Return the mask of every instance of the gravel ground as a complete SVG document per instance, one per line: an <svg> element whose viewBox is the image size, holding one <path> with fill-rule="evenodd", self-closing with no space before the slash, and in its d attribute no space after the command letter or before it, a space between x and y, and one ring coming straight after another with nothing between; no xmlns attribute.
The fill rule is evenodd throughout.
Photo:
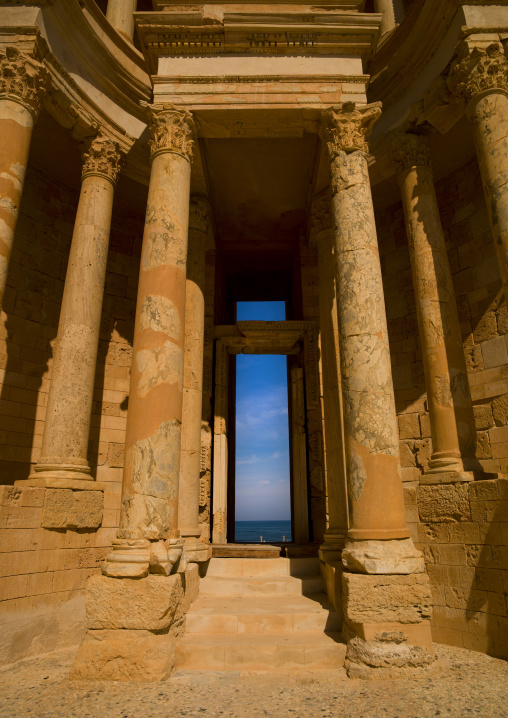
<svg viewBox="0 0 508 718"><path fill-rule="evenodd" d="M65 650L37 658L24 660L0 670L0 718L79 718L193 718L197 717L278 718L428 718L436 716L457 718L484 717L508 718L508 662L462 649L439 646L436 652L444 670L433 678L392 681L364 681L347 679L343 670L316 674L261 674L177 673L164 683L72 682L66 679L76 650Z"/></svg>

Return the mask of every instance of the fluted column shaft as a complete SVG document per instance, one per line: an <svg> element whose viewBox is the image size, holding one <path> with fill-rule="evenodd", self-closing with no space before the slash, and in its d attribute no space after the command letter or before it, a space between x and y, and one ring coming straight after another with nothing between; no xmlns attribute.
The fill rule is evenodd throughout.
<svg viewBox="0 0 508 718"><path fill-rule="evenodd" d="M209 207L207 198L196 196L191 199L189 221L185 315L185 338L183 408L182 441L180 469L179 508L179 523L180 533L185 542L189 561L196 562L207 560L210 556L210 549L199 541L201 530L199 523L199 492L201 453L201 437L204 335L205 309L205 273L207 236L209 227Z"/></svg>
<svg viewBox="0 0 508 718"><path fill-rule="evenodd" d="M449 82L450 89L465 100L467 105L467 114L471 120L481 175L505 296L508 302L508 68L507 49L499 42L486 43L482 34L478 43L473 35L469 37L458 47L458 59L452 66Z"/></svg>
<svg viewBox="0 0 508 718"><path fill-rule="evenodd" d="M340 357L336 291L336 272L334 230L331 213L331 196L328 192L314 202L311 217L311 241L317 245L319 280L319 318L323 396L324 431L326 458L328 507L329 519L322 550L335 552L339 552L343 547L348 528L348 515L346 477L344 458L343 420L341 407L340 376Z"/></svg>
<svg viewBox="0 0 508 718"><path fill-rule="evenodd" d="M395 140L392 152L399 178L405 215L426 384L432 442L432 455L429 464L429 472L460 472L468 468L467 461L474 453L474 421L455 294L433 181L428 140L423 136L405 133Z"/></svg>
<svg viewBox="0 0 508 718"><path fill-rule="evenodd" d="M129 40L132 41L135 26L133 13L137 10L137 0L108 0L106 17L112 26Z"/></svg>
<svg viewBox="0 0 508 718"><path fill-rule="evenodd" d="M49 75L44 66L22 53L16 47L7 47L5 51L0 52L0 308L2 305L12 247L23 189L33 127L39 114L42 98L49 85Z"/></svg>
<svg viewBox="0 0 508 718"><path fill-rule="evenodd" d="M87 459L91 413L111 222L114 188L119 169L121 155L117 144L99 134L84 157L81 190L71 246L63 296L44 428L41 457L31 478L55 477L87 480L91 478Z"/></svg>
<svg viewBox="0 0 508 718"><path fill-rule="evenodd" d="M332 209L335 231L335 244L338 315L339 324L350 520L349 537L353 539L396 539L409 537L405 514L399 459L398 436L381 271L368 169L366 139L381 110L375 105L357 111L352 103L346 103L340 111L330 111L325 115L326 133L331 162Z"/></svg>

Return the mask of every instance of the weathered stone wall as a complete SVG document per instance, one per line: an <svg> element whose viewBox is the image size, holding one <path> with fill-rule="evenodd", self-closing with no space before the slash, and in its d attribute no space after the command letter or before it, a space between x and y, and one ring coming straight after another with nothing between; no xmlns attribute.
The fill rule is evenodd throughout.
<svg viewBox="0 0 508 718"><path fill-rule="evenodd" d="M130 216L123 210L114 210L109 252L95 385L88 458L93 476L106 485L103 513L99 528L52 529L40 527L45 503L48 499L43 489L11 487L16 479L26 479L39 458L52 365L52 358L78 197L78 192L52 180L49 176L30 168L27 175L0 323L0 488L1 495L0 532L0 664L80 641L84 633L84 585L89 576L100 571L100 565L111 546L119 521L123 458L133 328L143 217Z"/></svg>
<svg viewBox="0 0 508 718"><path fill-rule="evenodd" d="M484 652L497 657L508 659L508 616L507 605L508 583L508 479L498 479L459 485L433 486L420 486L414 496L414 508L419 516L417 547L423 551L432 588L433 603L432 632L435 641Z"/></svg>
<svg viewBox="0 0 508 718"><path fill-rule="evenodd" d="M473 160L456 172L435 185L457 301L477 429L477 457L485 470L491 472L504 472L508 470L508 317L477 161ZM430 427L426 403L425 382L421 355L408 247L402 207L398 204L377 214L377 221L387 310L390 345L399 427L403 481L416 481L430 458Z"/></svg>

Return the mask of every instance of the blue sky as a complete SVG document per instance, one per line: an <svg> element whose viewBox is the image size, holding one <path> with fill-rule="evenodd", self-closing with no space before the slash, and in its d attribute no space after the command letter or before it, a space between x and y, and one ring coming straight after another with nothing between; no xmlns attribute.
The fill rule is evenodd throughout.
<svg viewBox="0 0 508 718"><path fill-rule="evenodd" d="M237 355L236 435L236 521L287 520L291 518L290 501L289 442L286 356L273 355ZM237 302L237 320L255 319L272 321L285 319L285 302Z"/></svg>

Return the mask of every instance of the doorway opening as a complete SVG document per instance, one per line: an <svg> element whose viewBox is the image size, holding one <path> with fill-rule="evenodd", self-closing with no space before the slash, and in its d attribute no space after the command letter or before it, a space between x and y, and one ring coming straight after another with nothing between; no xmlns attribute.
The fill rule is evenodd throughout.
<svg viewBox="0 0 508 718"><path fill-rule="evenodd" d="M239 354L236 358L235 480L235 543L283 543L292 541L289 422L288 377L287 356L279 355ZM266 321L285 321L285 302L237 302L237 321L261 320Z"/></svg>

